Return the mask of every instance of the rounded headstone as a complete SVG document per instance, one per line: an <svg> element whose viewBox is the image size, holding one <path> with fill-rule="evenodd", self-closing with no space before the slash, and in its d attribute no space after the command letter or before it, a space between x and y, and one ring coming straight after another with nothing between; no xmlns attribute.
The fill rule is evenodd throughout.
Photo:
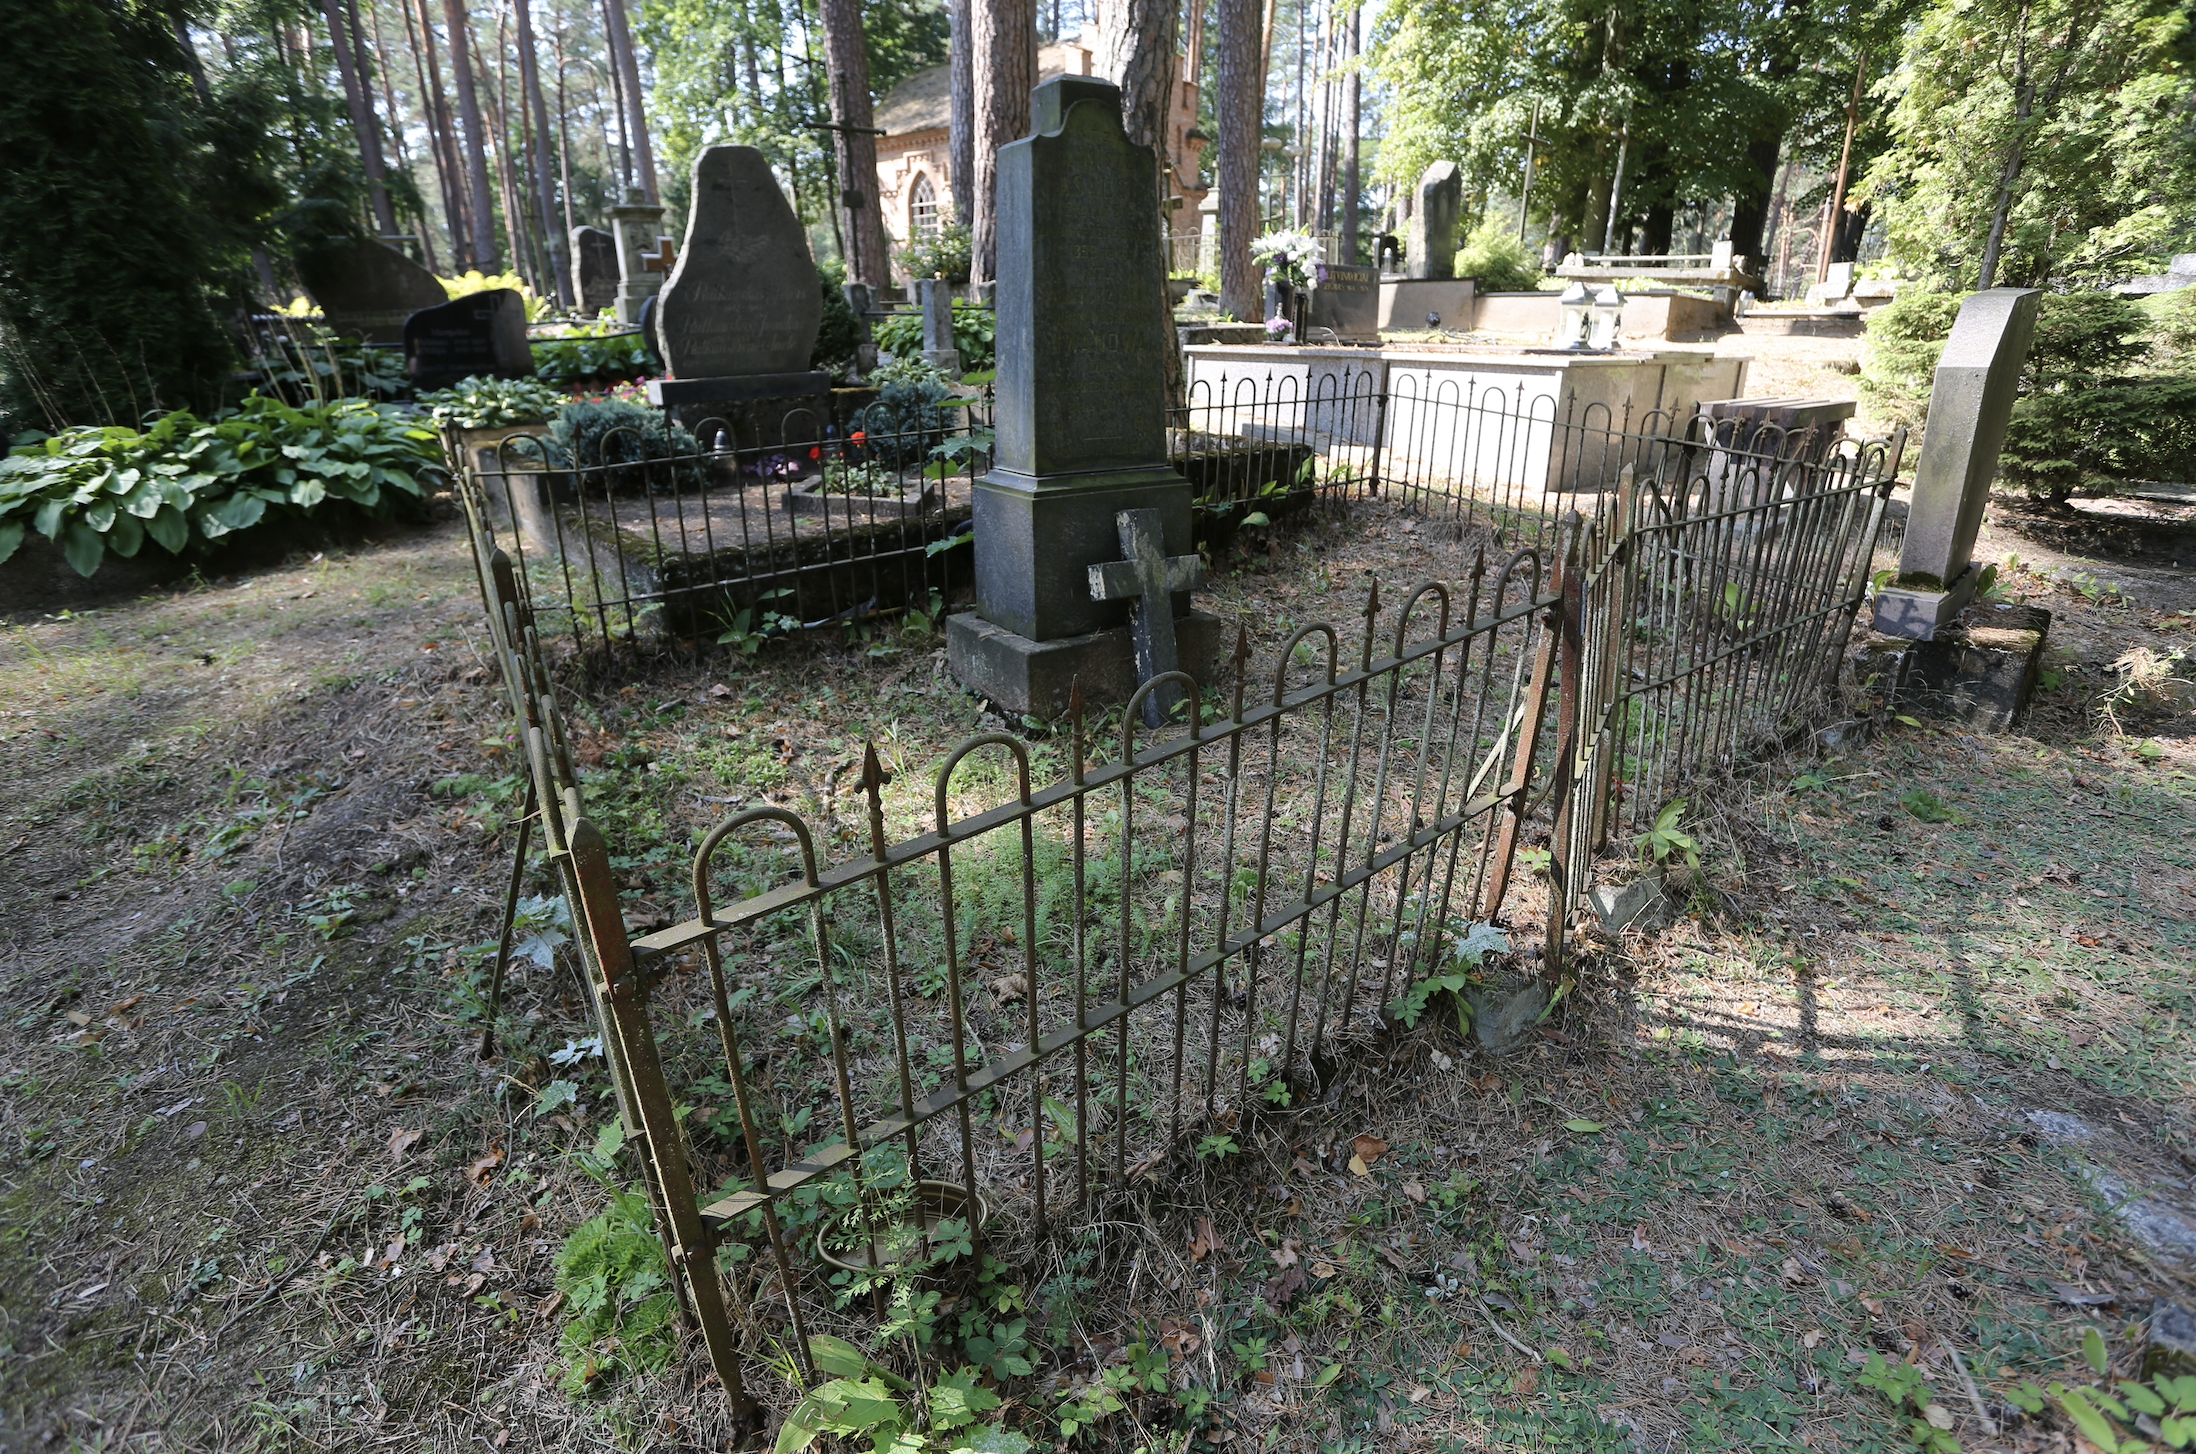
<svg viewBox="0 0 2196 1454"><path fill-rule="evenodd" d="M418 389L444 388L468 377L530 378L535 372L526 332L527 318L524 298L513 289L495 289L472 294L415 312L402 325L406 369Z"/></svg>
<svg viewBox="0 0 2196 1454"><path fill-rule="evenodd" d="M726 145L707 147L695 162L686 236L673 273L661 291L655 333L672 377L688 379L799 372L808 368L821 322L822 303L819 280L803 229L761 151L751 147Z"/></svg>

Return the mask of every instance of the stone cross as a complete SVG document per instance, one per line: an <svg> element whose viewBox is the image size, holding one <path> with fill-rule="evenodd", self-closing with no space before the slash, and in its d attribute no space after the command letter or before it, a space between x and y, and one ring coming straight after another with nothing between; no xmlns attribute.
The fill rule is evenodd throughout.
<svg viewBox="0 0 2196 1454"><path fill-rule="evenodd" d="M658 237L654 251L641 253L640 260L643 268L648 271L670 274L674 268L677 256L677 248L669 237Z"/></svg>
<svg viewBox="0 0 2196 1454"><path fill-rule="evenodd" d="M1936 369L1896 581L1877 593L1873 626L1880 634L1927 641L1966 606L1976 583L1972 552L2009 423L2019 378L2030 346L2041 296L2039 289L1998 288L1972 294L1962 305Z"/></svg>
<svg viewBox="0 0 2196 1454"><path fill-rule="evenodd" d="M1164 554L1160 511L1148 508L1117 511L1115 521L1125 560L1090 565L1088 569L1091 597L1097 601L1133 601L1132 633L1138 685L1179 668L1172 596L1204 588L1202 559L1196 555L1169 557ZM1149 694L1142 705L1146 726L1159 728L1181 698L1179 684L1167 684Z"/></svg>

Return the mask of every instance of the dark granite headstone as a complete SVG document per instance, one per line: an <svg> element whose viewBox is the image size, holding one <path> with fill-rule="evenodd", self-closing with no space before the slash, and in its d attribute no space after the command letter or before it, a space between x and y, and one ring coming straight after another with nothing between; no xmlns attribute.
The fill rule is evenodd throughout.
<svg viewBox="0 0 2196 1454"><path fill-rule="evenodd" d="M529 378L535 372L526 332L526 311L523 297L513 289L495 289L467 296L416 312L405 320L402 332L406 369L418 389L444 388L468 377Z"/></svg>
<svg viewBox="0 0 2196 1454"><path fill-rule="evenodd" d="M1454 161L1438 161L1428 166L1415 187L1415 205L1410 217L1405 265L1407 278L1420 280L1453 278L1462 195L1460 170Z"/></svg>
<svg viewBox="0 0 2196 1454"><path fill-rule="evenodd" d="M1338 264L1320 264L1316 270L1311 292L1307 325L1307 343L1310 329L1329 329L1342 339L1378 339L1379 275L1376 268Z"/></svg>
<svg viewBox="0 0 2196 1454"><path fill-rule="evenodd" d="M407 318L417 311L444 303L448 296L434 274L397 250L370 239L301 252L294 258L299 277L312 299L322 308L327 326L339 336L359 338L368 343L395 344L402 341Z"/></svg>
<svg viewBox="0 0 2196 1454"><path fill-rule="evenodd" d="M615 304L620 275L615 238L607 231L589 225L572 228L570 235L574 296L582 313L592 318Z"/></svg>
<svg viewBox="0 0 2196 1454"><path fill-rule="evenodd" d="M1171 326L1156 211L1157 165L1152 152L1123 135L1118 88L1094 78L1063 75L1032 93L1032 135L1001 148L997 160L995 462L973 492L977 610L948 619L948 658L960 681L1014 711L1054 715L1065 706L1070 683L1080 680L1086 701L1118 700L1137 685L1128 597L1092 598L1089 568L1121 560L1120 511L1152 511L1162 559L1192 555L1190 485L1167 461L1164 370ZM1190 612L1187 590L1168 593L1183 668L1202 681L1209 672L1218 622Z"/></svg>
<svg viewBox="0 0 2196 1454"><path fill-rule="evenodd" d="M821 290L804 231L762 152L752 147L721 145L706 148L695 162L687 233L674 270L660 295L655 333L671 376L685 380L807 371L822 320Z"/></svg>

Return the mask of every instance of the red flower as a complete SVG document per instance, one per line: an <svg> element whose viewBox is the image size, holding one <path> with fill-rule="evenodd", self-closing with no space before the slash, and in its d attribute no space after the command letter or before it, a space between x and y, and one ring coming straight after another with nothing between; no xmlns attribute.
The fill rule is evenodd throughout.
<svg viewBox="0 0 2196 1454"><path fill-rule="evenodd" d="M822 456L822 452L819 446L811 449L809 457L813 460L820 460Z"/></svg>
<svg viewBox="0 0 2196 1454"><path fill-rule="evenodd" d="M866 432L858 430L852 433L851 437L851 441L857 445L865 443L866 439Z"/></svg>

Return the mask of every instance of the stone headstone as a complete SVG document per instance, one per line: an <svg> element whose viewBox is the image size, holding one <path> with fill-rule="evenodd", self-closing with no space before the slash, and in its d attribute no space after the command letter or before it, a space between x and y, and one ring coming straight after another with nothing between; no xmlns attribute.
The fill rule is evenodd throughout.
<svg viewBox="0 0 2196 1454"><path fill-rule="evenodd" d="M1405 260L1406 276L1416 280L1453 278L1462 195L1461 172L1455 162L1439 161L1428 166L1415 187L1415 201L1409 219L1409 229Z"/></svg>
<svg viewBox="0 0 2196 1454"><path fill-rule="evenodd" d="M1121 559L1118 513L1151 509L1165 558L1192 554L1190 486L1167 462L1164 371L1171 326L1156 218L1157 161L1122 133L1119 89L1098 79L1063 75L1038 87L1032 95L1033 134L1000 149L997 160L995 461L974 492L976 610L948 620L949 660L962 683L1014 711L1050 715L1065 707L1070 684L1080 680L1086 700L1123 700L1137 685L1128 599L1093 599L1088 570ZM1182 668L1201 678L1209 669L1218 621L1188 613L1187 592L1169 593Z"/></svg>
<svg viewBox="0 0 2196 1454"><path fill-rule="evenodd" d="M448 296L434 274L399 251L376 241L357 241L299 253L294 262L308 294L322 308L328 328L340 336L359 338L368 343L395 344L403 341L406 319L414 313L446 302Z"/></svg>
<svg viewBox="0 0 2196 1454"><path fill-rule="evenodd" d="M695 379L795 373L808 369L822 319L820 283L804 231L762 152L752 147L721 145L706 148L695 161L686 236L674 269L662 291L655 327L666 366L675 379Z"/></svg>
<svg viewBox="0 0 2196 1454"><path fill-rule="evenodd" d="M535 372L526 333L526 310L523 297L513 289L496 289L469 295L415 312L403 323L402 334L406 369L417 389L428 390L446 387L468 377L529 378Z"/></svg>
<svg viewBox="0 0 2196 1454"><path fill-rule="evenodd" d="M571 229L570 243L573 295L582 314L592 317L615 305L619 276L616 242L611 232L591 226L582 226Z"/></svg>
<svg viewBox="0 0 2196 1454"><path fill-rule="evenodd" d="M1849 296L1853 291L1855 264L1848 262L1829 263L1823 285L1823 297L1825 301L1834 301Z"/></svg>
<svg viewBox="0 0 2196 1454"><path fill-rule="evenodd" d="M618 321L630 325L638 323L642 302L660 292L667 276L662 270L649 268L644 259L657 245L664 208L649 203L642 188L627 189L624 202L608 210L617 254L618 274L615 308Z"/></svg>
<svg viewBox="0 0 2196 1454"><path fill-rule="evenodd" d="M2041 296L2040 290L2002 288L1975 293L1963 303L1936 369L1896 581L1877 594L1874 629L1887 635L1927 641L1962 609L1974 588L1972 553L2014 403L2017 383L2029 349Z"/></svg>
<svg viewBox="0 0 2196 1454"><path fill-rule="evenodd" d="M1377 268L1330 263L1317 266L1310 295L1307 330L1330 328L1341 340L1378 339L1380 280Z"/></svg>
<svg viewBox="0 0 2196 1454"><path fill-rule="evenodd" d="M922 316L922 356L925 362L955 377L959 376L961 368L953 324L951 284L934 278L917 280L917 292Z"/></svg>

